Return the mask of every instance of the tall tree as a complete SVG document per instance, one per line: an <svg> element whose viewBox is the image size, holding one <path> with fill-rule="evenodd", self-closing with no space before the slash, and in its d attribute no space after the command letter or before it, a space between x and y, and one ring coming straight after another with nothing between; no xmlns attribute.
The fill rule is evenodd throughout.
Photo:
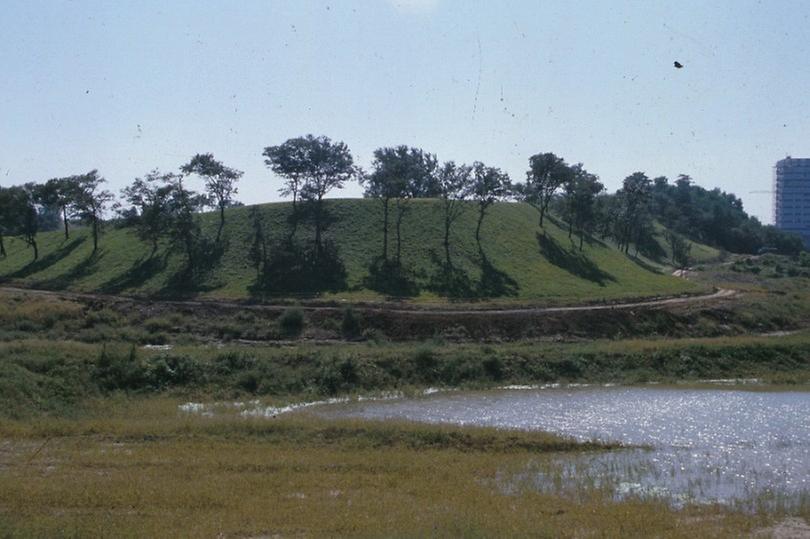
<svg viewBox="0 0 810 539"><path fill-rule="evenodd" d="M220 241L225 222L225 209L234 203L233 196L238 192L236 184L244 172L225 166L222 162L215 160L211 153L197 154L187 163L180 168L184 174L195 174L205 179L206 192L214 207L219 210L220 222L215 241Z"/></svg>
<svg viewBox="0 0 810 539"><path fill-rule="evenodd" d="M555 194L571 177L572 171L562 158L552 153L544 153L531 156L529 160L529 170L527 171L526 182L519 190L522 200L536 208L540 212L539 226L543 228L543 221L549 205Z"/></svg>
<svg viewBox="0 0 810 539"><path fill-rule="evenodd" d="M480 231L488 208L497 201L504 198L510 194L510 183L509 176L496 167L489 167L480 162L475 162L472 167L472 177L469 191L472 198L477 204L478 208L478 217L475 235L476 241L480 247Z"/></svg>
<svg viewBox="0 0 810 539"><path fill-rule="evenodd" d="M39 230L39 219L38 210L41 188L42 187L34 183L27 183L21 186L15 186L5 189L3 198L5 202L6 213L3 215L5 227L9 234L21 236L27 245L33 249L33 261L38 260L39 250L38 252L37 234Z"/></svg>
<svg viewBox="0 0 810 539"><path fill-rule="evenodd" d="M619 219L619 247L628 253L630 244L635 243L638 250L644 229L645 221L649 219L649 205L652 185L652 181L642 172L635 172L624 179L622 188L617 192L621 205L621 211Z"/></svg>
<svg viewBox="0 0 810 539"><path fill-rule="evenodd" d="M249 257L257 273L257 277L261 276L262 269L267 262L268 256L267 239L265 233L264 221L262 212L255 205L250 209L251 231L250 241L251 245L249 253Z"/></svg>
<svg viewBox="0 0 810 539"><path fill-rule="evenodd" d="M451 267L450 248L450 234L452 225L462 214L466 206L464 202L470 192L472 173L472 167L465 165L457 165L452 161L445 163L439 170L437 177L443 207L444 223L444 245L447 269Z"/></svg>
<svg viewBox="0 0 810 539"><path fill-rule="evenodd" d="M596 218L595 205L597 197L604 189L603 184L599 181L597 176L588 172L580 163L572 168L574 175L566 186L566 200L569 211L569 239L575 228L579 237L579 250L583 249L584 236L591 233L594 227Z"/></svg>
<svg viewBox="0 0 810 539"><path fill-rule="evenodd" d="M180 246L185 252L187 259L187 269L192 274L196 268L196 254L201 232L195 216L207 203L207 197L186 188L184 184L183 175L165 174L162 179L166 186L170 187L167 203L169 218L168 233L174 246Z"/></svg>
<svg viewBox="0 0 810 539"><path fill-rule="evenodd" d="M266 147L262 154L266 157L265 165L278 175L285 178L285 184L278 190L283 197L293 196L293 210L296 210L299 195L309 173L313 144L310 136L289 139L280 145Z"/></svg>
<svg viewBox="0 0 810 539"><path fill-rule="evenodd" d="M85 174L73 177L71 181L75 181L76 190L74 203L78 217L91 226L93 241L93 253L97 252L99 240L103 223L103 215L108 205L114 198L112 193L102 188L102 184L106 183L105 179L99 175L97 170L93 170Z"/></svg>
<svg viewBox="0 0 810 539"><path fill-rule="evenodd" d="M342 188L344 183L354 177L357 171L354 165L352 155L344 142L334 142L326 136L315 137L311 134L295 139L291 139L279 146L266 148L264 153L268 158L269 164L276 173L288 179L288 185L293 178L303 182L296 192L311 208L315 231L315 247L316 259L320 258L322 251L322 234L324 222L323 198L330 190Z"/></svg>
<svg viewBox="0 0 810 539"><path fill-rule="evenodd" d="M671 253L671 260L673 264L682 269L688 268L689 264L692 244L681 235L671 231L667 230L664 235L666 240L670 247Z"/></svg>
<svg viewBox="0 0 810 539"><path fill-rule="evenodd" d="M75 177L66 177L64 178L54 178L47 181L42 187L40 193L43 205L55 208L60 214L62 219L65 239L69 239L69 213L75 204L77 193Z"/></svg>
<svg viewBox="0 0 810 539"><path fill-rule="evenodd" d="M405 198L409 191L407 165L407 161L402 159L395 148L378 148L374 153L374 159L372 163L372 172L361 177L361 182L365 188L364 196L379 199L383 207L383 221L382 228L383 250L382 259L387 262L388 258L388 247L390 200Z"/></svg>
<svg viewBox="0 0 810 539"><path fill-rule="evenodd" d="M387 260L388 208L391 198L395 203L396 264L401 265L402 224L409 207L408 200L415 198L435 197L441 195L436 174L438 163L436 156L421 149L400 145L401 146L379 148L374 152L373 171L369 177L367 191L367 196L375 196L381 198L384 209L384 220L383 224L384 236L383 245L384 257Z"/></svg>
<svg viewBox="0 0 810 539"><path fill-rule="evenodd" d="M167 233L170 227L172 218L170 207L172 192L172 182L174 175L170 174L162 174L157 170L153 170L142 178L136 178L131 185L122 190L122 198L132 206L137 217L135 221L135 228L141 240L148 241L152 246L152 254L157 252L159 239Z"/></svg>

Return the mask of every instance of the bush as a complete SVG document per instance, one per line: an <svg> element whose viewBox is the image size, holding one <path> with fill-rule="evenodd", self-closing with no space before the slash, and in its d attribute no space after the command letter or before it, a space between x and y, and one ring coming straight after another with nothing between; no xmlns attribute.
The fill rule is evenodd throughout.
<svg viewBox="0 0 810 539"><path fill-rule="evenodd" d="M255 367L257 362L254 357L235 351L229 351L217 356L213 361L213 369L216 374L227 376L237 372L249 370Z"/></svg>
<svg viewBox="0 0 810 539"><path fill-rule="evenodd" d="M341 324L341 334L346 339L357 339L361 334L361 327L359 318L350 306L343 311L343 316Z"/></svg>
<svg viewBox="0 0 810 539"><path fill-rule="evenodd" d="M299 309L294 308L292 309L288 309L283 312L278 321L279 327L282 334L287 337L296 337L302 333L304 326L304 313Z"/></svg>
<svg viewBox="0 0 810 539"><path fill-rule="evenodd" d="M498 381L502 379L504 375L504 365L502 360L498 356L492 355L483 360L483 365L484 371L492 380Z"/></svg>
<svg viewBox="0 0 810 539"><path fill-rule="evenodd" d="M414 357L414 361L417 367L420 371L424 371L434 369L438 365L432 348L426 346L422 346L416 350Z"/></svg>
<svg viewBox="0 0 810 539"><path fill-rule="evenodd" d="M351 356L343 359L334 358L330 361L325 362L322 366L318 378L318 388L321 393L327 395L335 395L341 392L346 392L354 390L357 386L359 382L359 375L357 366L355 361Z"/></svg>

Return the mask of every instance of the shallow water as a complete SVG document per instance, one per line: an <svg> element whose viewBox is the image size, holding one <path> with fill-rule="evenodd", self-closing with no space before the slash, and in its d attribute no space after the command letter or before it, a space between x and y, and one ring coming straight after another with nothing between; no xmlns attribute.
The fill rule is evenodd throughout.
<svg viewBox="0 0 810 539"><path fill-rule="evenodd" d="M615 498L660 496L677 505L688 502L729 504L749 509L806 507L810 498L810 392L759 392L724 389L720 390L637 387L590 387L582 388L441 393L421 398L376 402L359 402L321 408L318 412L331 417L390 418L465 425L477 425L549 431L583 440L594 439L653 447L649 450L627 450L562 457L529 463L523 474L502 478L500 485L506 492L528 483L532 488L577 496L591 489L608 490Z"/></svg>

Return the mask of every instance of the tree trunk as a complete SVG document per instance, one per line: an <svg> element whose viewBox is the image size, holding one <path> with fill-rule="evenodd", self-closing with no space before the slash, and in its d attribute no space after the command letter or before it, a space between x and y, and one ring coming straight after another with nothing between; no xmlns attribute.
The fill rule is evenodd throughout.
<svg viewBox="0 0 810 539"><path fill-rule="evenodd" d="M584 235L584 231L580 231L579 238L579 250L582 251L583 249L583 243Z"/></svg>
<svg viewBox="0 0 810 539"><path fill-rule="evenodd" d="M62 210L63 216L64 229L65 239L69 239L69 230L68 225L67 210L66 206L63 206Z"/></svg>
<svg viewBox="0 0 810 539"><path fill-rule="evenodd" d="M222 205L220 205L220 222L216 238L216 242L220 242L221 234L223 230L225 222L225 207Z"/></svg>
<svg viewBox="0 0 810 539"><path fill-rule="evenodd" d="M383 207L384 211L383 220L383 261L387 262L388 256L388 230L389 208L389 199L384 197L383 202Z"/></svg>
<svg viewBox="0 0 810 539"><path fill-rule="evenodd" d="M4 244L3 237L2 233L0 233L0 256L4 257L8 256L7 255Z"/></svg>
<svg viewBox="0 0 810 539"><path fill-rule="evenodd" d="M543 228L544 217L550 203L551 197L544 197L541 199L540 210L540 227Z"/></svg>
<svg viewBox="0 0 810 539"><path fill-rule="evenodd" d="M321 196L319 196L316 203L315 216L315 259L317 263L320 259L321 251L321 224L322 218L321 214L322 210L322 200Z"/></svg>
<svg viewBox="0 0 810 539"><path fill-rule="evenodd" d="M92 224L93 244L93 253L97 252L98 246L99 233L98 222L98 218L94 216Z"/></svg>
<svg viewBox="0 0 810 539"><path fill-rule="evenodd" d="M194 250L193 239L190 234L186 234L185 239L188 267L189 273L193 275L194 269Z"/></svg>
<svg viewBox="0 0 810 539"><path fill-rule="evenodd" d="M485 214L485 206L479 206L479 215L476 228L475 235L476 241L478 246L480 250L480 231Z"/></svg>
<svg viewBox="0 0 810 539"><path fill-rule="evenodd" d="M451 222L449 217L446 213L445 218L445 227L444 244L446 259L446 265L448 269L451 267L450 252L450 245L449 238Z"/></svg>
<svg viewBox="0 0 810 539"><path fill-rule="evenodd" d="M29 240L29 244L30 244L34 251L34 256L33 260L35 261L38 260L38 246L35 237L32 236Z"/></svg>
<svg viewBox="0 0 810 539"><path fill-rule="evenodd" d="M402 205L401 199L398 198L396 204L397 209L396 232L396 260L397 266L401 266L401 225L404 215L404 208Z"/></svg>

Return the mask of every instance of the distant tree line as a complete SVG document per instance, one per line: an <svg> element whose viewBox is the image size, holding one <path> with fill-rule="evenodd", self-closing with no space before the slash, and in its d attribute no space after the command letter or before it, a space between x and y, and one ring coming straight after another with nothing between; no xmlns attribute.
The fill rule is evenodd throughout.
<svg viewBox="0 0 810 539"><path fill-rule="evenodd" d="M38 231L56 228L61 224L66 239L70 238L70 222L78 222L90 226L93 242L93 252L97 251L103 224L104 213L113 198L112 193L101 188L106 180L97 173L96 169L84 174L52 179L40 184L32 182L6 188L0 187L0 256L6 256L4 236L20 236L32 250L34 261L39 257L37 238Z"/></svg>
<svg viewBox="0 0 810 539"><path fill-rule="evenodd" d="M542 236L551 213L567 231L573 247L581 250L588 237L613 241L622 252L658 257L662 256L656 221L668 229L663 235L674 265L688 266L692 239L730 252L754 254L765 248L793 256L804 249L800 238L763 224L745 212L741 200L718 189L707 190L694 184L689 176L681 175L672 183L665 177L650 178L641 171L627 176L618 192L609 195L597 176L587 171L582 163L570 164L553 153L538 153L530 157L524 182L513 183L503 170L477 162L462 165L450 160L441 164L435 155L418 148L403 146L377 148L368 172L357 167L347 145L322 136L305 135L263 149L266 166L284 180L279 194L293 199L287 241L272 248L292 253L297 248L292 241L301 222L312 224L311 248L304 253L313 268L330 256L330 245L323 237L330 220L323 201L330 192L356 179L364 188L364 196L378 200L382 209L379 271L396 273L402 266L402 231L412 199L435 198L441 201L445 266L451 268L452 227L465 211L476 211L475 238L480 248L481 229L493 203L508 200L524 202L536 209ZM61 228L67 241L74 223L86 225L91 231L94 252L98 251L106 212L113 208L122 224L130 226L156 253L162 240L184 253L189 270L195 270L206 241L196 215L207 208L218 211L219 221L213 244L222 242L227 208L240 204L234 199L242 172L217 161L210 152L195 155L174 174L153 170L122 190L119 203L103 185L107 182L97 171L0 189L0 256L6 256L5 236L20 237L32 250L35 261L39 257L38 232ZM250 257L259 272L270 264L271 249L262 219L255 212ZM189 189L186 179L193 175L203 180L204 192Z"/></svg>

